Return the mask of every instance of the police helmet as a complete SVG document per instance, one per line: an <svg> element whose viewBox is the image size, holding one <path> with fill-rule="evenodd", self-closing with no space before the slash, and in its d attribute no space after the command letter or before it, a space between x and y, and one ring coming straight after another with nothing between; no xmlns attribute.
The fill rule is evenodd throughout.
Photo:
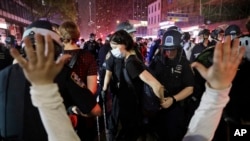
<svg viewBox="0 0 250 141"><path fill-rule="evenodd" d="M210 35L212 39L214 39L218 40L218 35L225 32L224 31L222 28L219 27L211 31L211 35Z"/></svg>
<svg viewBox="0 0 250 141"><path fill-rule="evenodd" d="M201 30L198 34L198 36L204 35L209 36L210 34L210 30L208 29L205 29Z"/></svg>
<svg viewBox="0 0 250 141"><path fill-rule="evenodd" d="M189 32L183 32L182 36L182 40L186 41L190 40L191 36Z"/></svg>
<svg viewBox="0 0 250 141"><path fill-rule="evenodd" d="M239 36L241 33L240 27L238 25L232 24L233 25L229 25L225 30L225 36L230 35L234 35Z"/></svg>
<svg viewBox="0 0 250 141"><path fill-rule="evenodd" d="M95 37L95 34L94 33L90 33L90 37Z"/></svg>
<svg viewBox="0 0 250 141"><path fill-rule="evenodd" d="M166 31L163 36L162 40L162 44L161 47L166 50L170 50L179 48L180 47L181 47L182 38L181 40L182 35L179 31L173 30L168 30L170 31Z"/></svg>
<svg viewBox="0 0 250 141"><path fill-rule="evenodd" d="M181 32L182 32L180 28L176 26L169 26L171 27L167 28L167 31L174 30Z"/></svg>
<svg viewBox="0 0 250 141"><path fill-rule="evenodd" d="M134 26L130 23L127 21L125 22L123 22L117 25L116 30L117 31L121 30L125 30L127 33L131 33L136 32L136 28L134 28Z"/></svg>

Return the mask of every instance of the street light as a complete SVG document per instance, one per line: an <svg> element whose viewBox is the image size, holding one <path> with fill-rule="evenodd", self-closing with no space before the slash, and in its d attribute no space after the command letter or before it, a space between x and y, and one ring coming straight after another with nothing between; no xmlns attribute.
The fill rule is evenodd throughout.
<svg viewBox="0 0 250 141"><path fill-rule="evenodd" d="M91 2L89 0L89 11L90 21L88 23L89 27L90 26L95 23L92 21L92 19L91 15L92 17L91 12Z"/></svg>

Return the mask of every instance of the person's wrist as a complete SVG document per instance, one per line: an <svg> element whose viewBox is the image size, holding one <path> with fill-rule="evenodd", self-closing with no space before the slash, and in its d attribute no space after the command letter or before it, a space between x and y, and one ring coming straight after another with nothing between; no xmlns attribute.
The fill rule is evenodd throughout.
<svg viewBox="0 0 250 141"><path fill-rule="evenodd" d="M220 90L225 89L231 86L231 82L230 84L218 84L220 83L216 84L215 84L207 82L208 86L213 89Z"/></svg>
<svg viewBox="0 0 250 141"><path fill-rule="evenodd" d="M171 97L173 101L172 105L176 103L177 101L174 96L169 96Z"/></svg>

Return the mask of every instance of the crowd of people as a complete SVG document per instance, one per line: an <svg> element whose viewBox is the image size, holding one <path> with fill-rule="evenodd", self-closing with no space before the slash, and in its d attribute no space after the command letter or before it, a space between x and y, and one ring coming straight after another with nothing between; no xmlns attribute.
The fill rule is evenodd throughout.
<svg viewBox="0 0 250 141"><path fill-rule="evenodd" d="M24 32L22 46L23 52L10 47L10 53L16 63L6 65L0 72L0 124L0 139L4 141L12 140L17 141L43 141L47 140L54 141L79 141L94 141L98 140L115 141L182 141L224 140L229 136L222 123L242 125L249 125L250 116L246 111L250 96L246 96L240 106L234 106L239 103L238 97L239 89L246 89L248 85L243 85L240 78L245 76L249 66L248 45L245 41L250 36L241 34L240 28L236 25L230 25L224 29L219 27L211 31L205 28L199 32L199 43L192 43L190 33L181 31L178 27L174 26L164 30L159 30L157 39L135 38L136 29L127 21L119 24L113 34L107 35L104 44L101 39L96 40L96 35L91 33L88 41L80 39L80 32L77 24L71 21L64 21L55 31L50 21L38 20L30 24ZM145 84L149 86L159 108L152 113L143 108L144 102ZM17 81L22 85L16 85Z"/></svg>

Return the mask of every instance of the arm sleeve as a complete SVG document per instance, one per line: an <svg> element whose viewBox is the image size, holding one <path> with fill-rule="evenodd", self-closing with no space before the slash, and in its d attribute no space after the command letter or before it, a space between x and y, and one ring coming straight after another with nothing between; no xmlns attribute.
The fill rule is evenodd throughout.
<svg viewBox="0 0 250 141"><path fill-rule="evenodd" d="M229 88L222 90L217 90L211 89L206 83L206 90L203 95L200 104L192 118L189 124L187 133L186 134L183 140L184 141L203 141L212 140L213 137L219 122L221 118L222 112L229 100L229 96L228 95L231 88L231 85Z"/></svg>
<svg viewBox="0 0 250 141"><path fill-rule="evenodd" d="M30 92L33 105L38 108L42 121L48 135L49 141L80 141L79 137L77 135L74 130L71 122L66 112L66 110L63 104L63 100L58 91L58 86L55 84L47 84L49 85L35 86L31 86Z"/></svg>
<svg viewBox="0 0 250 141"><path fill-rule="evenodd" d="M143 66L142 62L137 59L134 58L134 56L132 57L130 57L127 62L126 68L131 78L133 79L139 76L145 69L144 64Z"/></svg>

